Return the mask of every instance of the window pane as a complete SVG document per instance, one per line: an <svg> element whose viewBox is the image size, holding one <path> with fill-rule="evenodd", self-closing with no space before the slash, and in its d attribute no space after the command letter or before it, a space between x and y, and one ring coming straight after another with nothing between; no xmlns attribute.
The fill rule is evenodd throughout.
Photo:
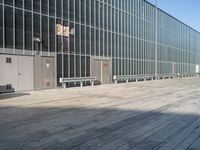
<svg viewBox="0 0 200 150"><path fill-rule="evenodd" d="M86 39L85 34L85 27L83 24L81 27L81 54L85 54L85 43Z"/></svg>
<svg viewBox="0 0 200 150"><path fill-rule="evenodd" d="M57 0L56 3L57 1L56 6L56 12L57 10L56 15L57 17L62 18L62 14L61 5L61 0Z"/></svg>
<svg viewBox="0 0 200 150"><path fill-rule="evenodd" d="M4 3L9 5L13 5L13 0L4 0Z"/></svg>
<svg viewBox="0 0 200 150"><path fill-rule="evenodd" d="M89 77L90 77L90 57L88 55L86 58L86 76Z"/></svg>
<svg viewBox="0 0 200 150"><path fill-rule="evenodd" d="M3 15L2 6L0 6L0 46L2 49L3 45Z"/></svg>
<svg viewBox="0 0 200 150"><path fill-rule="evenodd" d="M74 55L70 55L70 77L74 77Z"/></svg>
<svg viewBox="0 0 200 150"><path fill-rule="evenodd" d="M5 47L8 48L13 48L13 9L9 7L5 7Z"/></svg>
<svg viewBox="0 0 200 150"><path fill-rule="evenodd" d="M74 53L74 24L72 23L70 23L70 27L69 30L70 34L69 32L70 44L70 53Z"/></svg>
<svg viewBox="0 0 200 150"><path fill-rule="evenodd" d="M56 34L57 41L57 45L56 43L57 47L57 52L62 52L62 37L60 33L58 32L62 29L59 28L62 28L62 21L61 20L57 20L56 22L57 34L56 32L57 36Z"/></svg>
<svg viewBox="0 0 200 150"><path fill-rule="evenodd" d="M23 7L23 0L15 0L15 6L21 8Z"/></svg>
<svg viewBox="0 0 200 150"><path fill-rule="evenodd" d="M25 49L28 50L32 50L32 13L28 12L25 12Z"/></svg>
<svg viewBox="0 0 200 150"><path fill-rule="evenodd" d="M21 10L17 10L16 8L15 13L15 47L18 49L23 49L23 37L22 39L23 35L23 11Z"/></svg>
<svg viewBox="0 0 200 150"><path fill-rule="evenodd" d="M24 5L25 9L30 10L32 10L32 0L24 0ZM36 0L34 0L34 1L35 1Z"/></svg>
<svg viewBox="0 0 200 150"><path fill-rule="evenodd" d="M89 27L86 27L86 38L85 42L86 46L86 54L89 55L90 55L90 31Z"/></svg>
<svg viewBox="0 0 200 150"><path fill-rule="evenodd" d="M44 14L48 14L48 0L41 0L42 4L42 13ZM51 1L52 0L50 0L50 1Z"/></svg>
<svg viewBox="0 0 200 150"><path fill-rule="evenodd" d="M63 18L67 20L68 18L68 0L63 0Z"/></svg>
<svg viewBox="0 0 200 150"><path fill-rule="evenodd" d="M49 15L54 16L55 16L55 0L49 0Z"/></svg>
<svg viewBox="0 0 200 150"><path fill-rule="evenodd" d="M49 18L49 32L50 36L49 34L50 48L50 52L55 52L55 19L53 18Z"/></svg>
<svg viewBox="0 0 200 150"><path fill-rule="evenodd" d="M81 21L84 25L85 21L85 0L81 0L80 2L81 2L80 6L81 4Z"/></svg>
<svg viewBox="0 0 200 150"><path fill-rule="evenodd" d="M70 5L69 10L69 19L72 21L74 21L74 0L69 0L69 7Z"/></svg>
<svg viewBox="0 0 200 150"><path fill-rule="evenodd" d="M76 57L76 77L80 77L81 73L80 75L80 56L78 54Z"/></svg>
<svg viewBox="0 0 200 150"><path fill-rule="evenodd" d="M34 16L33 20L34 22L33 26L34 24L34 30L33 28L34 32L34 38L39 38L40 40L40 15L36 14L34 14L33 18Z"/></svg>
<svg viewBox="0 0 200 150"><path fill-rule="evenodd" d="M42 16L42 51L48 51L48 27L47 29L48 20L46 16Z"/></svg>
<svg viewBox="0 0 200 150"><path fill-rule="evenodd" d="M68 49L69 41L69 36L68 29L69 31L69 26L67 21L63 21L63 51L67 53L69 52L69 47Z"/></svg>
<svg viewBox="0 0 200 150"><path fill-rule="evenodd" d="M79 9L80 1L79 0L75 0L75 15L76 13L75 17L75 21L78 22L79 22L79 15L80 17L79 12L80 12Z"/></svg>
<svg viewBox="0 0 200 150"><path fill-rule="evenodd" d="M79 54L80 52L80 31L79 24L76 24L75 29L75 50L76 54Z"/></svg>
<svg viewBox="0 0 200 150"><path fill-rule="evenodd" d="M86 64L85 60L85 56L82 56L81 59L81 77L85 77L86 73L86 68L85 64Z"/></svg>
<svg viewBox="0 0 200 150"><path fill-rule="evenodd" d="M33 0L33 8L35 12L40 12L40 0Z"/></svg>

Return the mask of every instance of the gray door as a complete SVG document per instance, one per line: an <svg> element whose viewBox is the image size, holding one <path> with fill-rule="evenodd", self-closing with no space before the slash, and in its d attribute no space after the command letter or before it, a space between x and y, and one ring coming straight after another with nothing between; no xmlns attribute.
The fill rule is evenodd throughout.
<svg viewBox="0 0 200 150"><path fill-rule="evenodd" d="M102 72L102 84L107 84L111 83L111 74L112 76L111 71L112 67L111 69L111 65L110 61L102 61L102 65L101 63L102 67L102 70L101 68Z"/></svg>
<svg viewBox="0 0 200 150"><path fill-rule="evenodd" d="M36 55L34 59L34 89L38 89L36 90L42 89L55 88L55 58L53 57L42 57L38 55Z"/></svg>
<svg viewBox="0 0 200 150"><path fill-rule="evenodd" d="M98 81L102 84L108 84L112 82L112 71L111 60L96 59L92 59L91 62L91 76L95 76Z"/></svg>
<svg viewBox="0 0 200 150"><path fill-rule="evenodd" d="M18 56L17 59L17 91L33 90L33 57L25 56Z"/></svg>

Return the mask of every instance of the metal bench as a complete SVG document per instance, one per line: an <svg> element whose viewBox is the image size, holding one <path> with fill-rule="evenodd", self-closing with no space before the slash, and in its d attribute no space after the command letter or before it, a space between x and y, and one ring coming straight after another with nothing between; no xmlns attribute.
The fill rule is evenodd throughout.
<svg viewBox="0 0 200 150"><path fill-rule="evenodd" d="M169 79L177 77L175 75L175 74L170 73L168 74L158 74L157 77L158 81L160 79L164 79L168 78Z"/></svg>
<svg viewBox="0 0 200 150"><path fill-rule="evenodd" d="M66 88L66 83L75 83L79 82L81 87L83 87L83 82L90 82L93 87L94 85L94 83L96 79L96 77L79 77L75 78L60 78L60 83L63 83L63 87Z"/></svg>
<svg viewBox="0 0 200 150"><path fill-rule="evenodd" d="M140 79L143 79L145 82L148 78L149 79L153 80L155 77L155 75L128 75L124 76L113 76L113 79L116 84L119 82L117 81L126 81L127 84L129 81L130 80L135 80L136 82Z"/></svg>
<svg viewBox="0 0 200 150"><path fill-rule="evenodd" d="M197 73L178 73L177 76L178 78L189 77L196 77L200 75Z"/></svg>

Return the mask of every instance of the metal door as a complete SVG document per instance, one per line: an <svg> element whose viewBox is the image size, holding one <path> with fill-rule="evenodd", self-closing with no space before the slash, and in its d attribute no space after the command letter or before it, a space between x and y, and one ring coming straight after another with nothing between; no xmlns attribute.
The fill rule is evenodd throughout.
<svg viewBox="0 0 200 150"><path fill-rule="evenodd" d="M97 59L92 59L91 62L91 76L95 76L97 81L98 81L102 84L108 84L112 82L112 71L111 60Z"/></svg>
<svg viewBox="0 0 200 150"><path fill-rule="evenodd" d="M101 78L102 84L107 84L111 83L111 74L112 76L111 71L111 65L110 61L106 61L108 60L104 61L106 60L102 61L101 65L102 65L101 69L102 67L101 71L102 69L102 80Z"/></svg>
<svg viewBox="0 0 200 150"><path fill-rule="evenodd" d="M18 56L17 59L17 91L33 90L33 57L25 56Z"/></svg>

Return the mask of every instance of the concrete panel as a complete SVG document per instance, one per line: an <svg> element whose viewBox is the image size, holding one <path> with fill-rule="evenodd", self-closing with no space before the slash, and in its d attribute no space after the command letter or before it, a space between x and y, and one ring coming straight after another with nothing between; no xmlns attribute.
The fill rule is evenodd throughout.
<svg viewBox="0 0 200 150"><path fill-rule="evenodd" d="M11 84L14 89L16 90L17 88L17 56L11 55L0 55L0 85L3 86L8 85L6 84ZM6 58L10 58L11 59L11 63L6 63Z"/></svg>
<svg viewBox="0 0 200 150"><path fill-rule="evenodd" d="M12 88L14 88L14 91L18 91L33 90L33 57L29 56L25 56L9 55L0 55L0 66L1 70L0 77L0 85L3 86L10 84L12 85ZM7 58L11 60L10 61L9 63L7 62L6 61Z"/></svg>

